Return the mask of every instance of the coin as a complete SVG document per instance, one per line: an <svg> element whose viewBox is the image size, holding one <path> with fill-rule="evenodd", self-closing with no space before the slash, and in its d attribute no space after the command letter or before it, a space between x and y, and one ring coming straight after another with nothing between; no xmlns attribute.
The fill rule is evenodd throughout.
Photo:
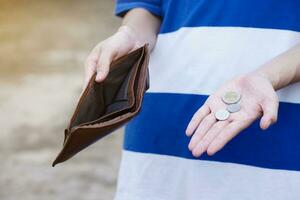
<svg viewBox="0 0 300 200"><path fill-rule="evenodd" d="M233 103L235 104L231 104L227 105L227 109L230 113L234 113L239 111L241 108L241 107L240 103Z"/></svg>
<svg viewBox="0 0 300 200"><path fill-rule="evenodd" d="M217 110L215 113L215 116L217 120L223 121L229 118L230 114L227 110L223 109L219 109L221 110Z"/></svg>
<svg viewBox="0 0 300 200"><path fill-rule="evenodd" d="M230 92L226 92L223 96L222 98L223 102L225 102L227 104L231 104L236 103L240 100L241 96L238 92L232 91L228 91Z"/></svg>

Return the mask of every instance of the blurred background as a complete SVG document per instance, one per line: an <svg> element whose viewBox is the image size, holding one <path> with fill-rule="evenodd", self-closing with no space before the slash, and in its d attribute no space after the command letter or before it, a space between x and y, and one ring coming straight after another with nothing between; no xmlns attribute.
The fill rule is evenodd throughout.
<svg viewBox="0 0 300 200"><path fill-rule="evenodd" d="M83 67L84 61L90 50L99 42L114 33L121 21L113 16L114 0L0 0L0 139L0 200L51 200L55 199L64 200L108 200L113 198L115 190L122 144L122 130L103 139L67 162L52 168L51 163L62 147L63 137L63 131L73 110L80 93L83 76Z"/></svg>

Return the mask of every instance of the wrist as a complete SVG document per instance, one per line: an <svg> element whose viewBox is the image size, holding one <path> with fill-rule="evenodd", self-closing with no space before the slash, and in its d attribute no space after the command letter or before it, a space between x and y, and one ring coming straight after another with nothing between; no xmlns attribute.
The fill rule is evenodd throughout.
<svg viewBox="0 0 300 200"><path fill-rule="evenodd" d="M251 73L254 75L264 78L268 81L269 81L272 86L273 86L274 90L276 90L280 89L280 85L279 82L280 84L279 74L277 74L270 70L262 68L263 69L259 69Z"/></svg>
<svg viewBox="0 0 300 200"><path fill-rule="evenodd" d="M131 26L127 25L124 25L120 26L117 32L120 33L125 34L130 40L135 41L139 41L139 38L137 33Z"/></svg>
<svg viewBox="0 0 300 200"><path fill-rule="evenodd" d="M121 32L127 35L127 38L128 36L130 40L134 41L137 45L141 46L145 44L149 44L149 49L152 50L155 45L156 41L156 35L142 34L144 33L140 32L133 27L127 24L120 26L117 32Z"/></svg>

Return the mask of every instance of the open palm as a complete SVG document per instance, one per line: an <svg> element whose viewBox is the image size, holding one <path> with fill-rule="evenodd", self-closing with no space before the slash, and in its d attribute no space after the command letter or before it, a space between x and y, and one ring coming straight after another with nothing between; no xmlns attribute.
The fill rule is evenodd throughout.
<svg viewBox="0 0 300 200"><path fill-rule="evenodd" d="M189 144L189 148L195 157L200 157L205 151L211 156L221 149L235 136L254 122L257 118L262 116L260 123L261 129L267 129L271 124L276 122L278 109L278 98L269 80L262 76L254 74L250 74L234 78L226 83L207 99L203 106L195 113L186 130L187 136L192 136ZM222 96L229 91L235 91L241 93L241 110L235 113L231 113L230 116L227 120L221 121L216 120L214 113L220 109L225 109L226 105L222 100Z"/></svg>

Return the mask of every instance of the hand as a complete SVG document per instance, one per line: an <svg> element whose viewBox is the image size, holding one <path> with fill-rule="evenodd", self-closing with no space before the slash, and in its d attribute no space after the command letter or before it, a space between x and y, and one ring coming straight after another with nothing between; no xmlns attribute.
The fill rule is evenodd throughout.
<svg viewBox="0 0 300 200"><path fill-rule="evenodd" d="M103 81L109 73L109 68L112 61L144 45L144 43L140 41L137 35L133 29L127 26L121 26L118 31L112 36L96 45L87 58L85 65L85 73L84 88L86 87L91 77L95 72L97 73L96 77L96 81L99 82Z"/></svg>
<svg viewBox="0 0 300 200"><path fill-rule="evenodd" d="M279 103L276 93L270 81L265 76L253 73L235 78L228 82L209 97L201 108L195 113L186 130L186 136L192 136L188 147L195 157L199 157L206 151L208 155L212 155L221 149L235 136L254 122L258 117L262 116L260 123L260 127L263 129L267 129L271 124L276 122ZM218 109L226 108L226 105L223 103L222 98L223 94L229 91L235 91L241 93L241 110L235 113L231 113L229 119L222 121L217 121L214 114Z"/></svg>

